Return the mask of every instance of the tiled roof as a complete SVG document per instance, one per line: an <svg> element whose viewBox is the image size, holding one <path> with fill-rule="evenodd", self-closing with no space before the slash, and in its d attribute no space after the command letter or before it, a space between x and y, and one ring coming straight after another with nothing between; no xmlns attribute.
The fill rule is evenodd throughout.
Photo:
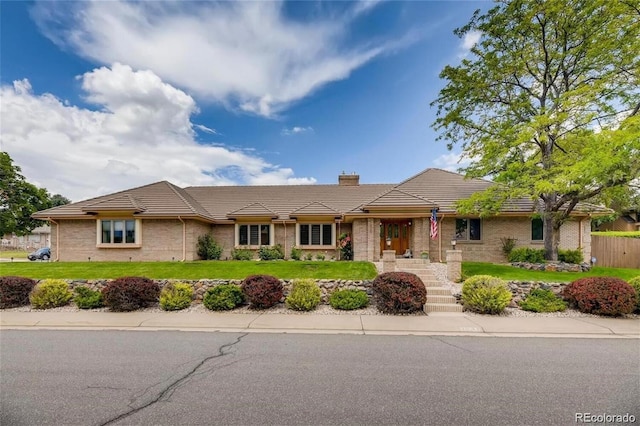
<svg viewBox="0 0 640 426"><path fill-rule="evenodd" d="M335 209L330 207L325 204L321 202L314 201L302 207L291 212L290 215L291 217L312 216L331 216L335 217L341 215L341 213Z"/></svg>
<svg viewBox="0 0 640 426"><path fill-rule="evenodd" d="M54 218L64 218L81 217L91 213L120 211L127 212L134 211L139 217L195 217L205 220L212 220L211 215L189 194L185 190L165 181L151 184L79 202L56 207L38 212L32 216L39 219Z"/></svg>
<svg viewBox="0 0 640 426"><path fill-rule="evenodd" d="M436 207L436 203L420 196L412 194L403 190L396 188L394 188L362 206L364 210L402 207L419 208L423 208L427 209Z"/></svg>
<svg viewBox="0 0 640 426"><path fill-rule="evenodd" d="M226 215L230 218L233 218L245 216L252 217L266 217L277 218L278 216L276 213L268 208L264 204L257 202L259 203L253 203L229 213Z"/></svg>
<svg viewBox="0 0 640 426"><path fill-rule="evenodd" d="M111 198L100 200L82 207L82 211L89 212L112 211L129 211L142 212L146 210L143 204L136 198L129 194L122 194Z"/></svg>
<svg viewBox="0 0 640 426"><path fill-rule="evenodd" d="M393 188L393 185L385 184L363 184L356 186L324 185L259 186L225 186L189 187L184 189L192 196L217 220L228 220L227 214L246 207L248 203L261 203L267 208L276 213L280 220L290 219L292 213L315 202L323 204L330 208L342 213L348 212L353 209Z"/></svg>
<svg viewBox="0 0 640 426"><path fill-rule="evenodd" d="M455 202L461 199L467 198L476 192L482 191L493 184L488 181L477 179L465 179L462 175L444 170L429 168L397 185L397 188L411 194L425 198L434 202L439 208L440 212L455 212Z"/></svg>
<svg viewBox="0 0 640 426"><path fill-rule="evenodd" d="M226 221L240 217L268 217L282 220L306 216L339 216L347 213L350 217L367 214L367 210L416 210L422 208L427 212L436 206L441 213L454 213L456 201L488 188L493 182L479 179L465 179L463 175L439 169L428 169L398 184L266 186L217 186L180 188L168 182L164 181L42 211L33 215L36 219L85 217L89 214L104 211L134 211L138 217L186 217L197 218L207 221ZM537 203L530 199L514 199L507 202L502 209L504 213L530 214L536 210ZM576 209L577 213L609 213L609 209L582 202Z"/></svg>

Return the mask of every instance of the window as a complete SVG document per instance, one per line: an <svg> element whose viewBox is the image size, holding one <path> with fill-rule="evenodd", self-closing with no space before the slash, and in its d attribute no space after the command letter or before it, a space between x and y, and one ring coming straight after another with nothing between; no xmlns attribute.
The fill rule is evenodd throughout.
<svg viewBox="0 0 640 426"><path fill-rule="evenodd" d="M265 246L271 245L271 224L244 224L242 225L237 225L238 233L238 245Z"/></svg>
<svg viewBox="0 0 640 426"><path fill-rule="evenodd" d="M542 241L543 239L544 231L543 224L543 220L540 218L534 218L531 222L531 240L534 241Z"/></svg>
<svg viewBox="0 0 640 426"><path fill-rule="evenodd" d="M299 230L299 245L303 246L308 245L317 245L332 246L334 245L333 232L334 224L300 224L298 228Z"/></svg>
<svg viewBox="0 0 640 426"><path fill-rule="evenodd" d="M468 240L477 241L481 240L481 219L456 219L456 231L455 235L457 240Z"/></svg>
<svg viewBox="0 0 640 426"><path fill-rule="evenodd" d="M99 221L100 236L99 243L102 244L134 244L137 242L136 237L137 221L132 219L128 220L103 220L105 219Z"/></svg>

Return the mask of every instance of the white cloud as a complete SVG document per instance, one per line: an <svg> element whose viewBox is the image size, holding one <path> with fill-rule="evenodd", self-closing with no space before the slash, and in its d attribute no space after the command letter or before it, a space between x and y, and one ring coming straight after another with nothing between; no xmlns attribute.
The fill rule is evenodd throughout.
<svg viewBox="0 0 640 426"><path fill-rule="evenodd" d="M256 155L222 146L201 145L197 143L190 117L198 108L190 96L166 83L151 71L135 71L124 65L116 64L111 68L98 68L80 77L87 99L101 107L98 111L68 105L51 94L34 94L28 80L17 81L11 86L2 86L0 94L2 116L1 149L8 152L30 182L76 201L86 198L165 179L181 186L192 185L241 184L288 184L315 183L315 178L295 177L293 170L273 165ZM237 171L230 177L223 172L232 168Z"/></svg>
<svg viewBox="0 0 640 426"><path fill-rule="evenodd" d="M481 40L482 32L476 30L472 30L464 34L462 41L460 45L460 52L458 56L462 58L466 57L471 49Z"/></svg>
<svg viewBox="0 0 640 426"><path fill-rule="evenodd" d="M205 98L216 100L231 108L237 108L267 117L276 115L291 103L303 98L327 83L347 78L352 71L379 55L399 47L393 42L376 42L376 46L345 47L348 28L352 20L376 6L378 1L356 3L342 19L319 18L303 23L286 18L280 1L198 2L182 2L172 3L150 2L99 1L95 2L39 2L32 13L42 32L53 41L84 57L106 64L117 62L129 64L137 69L151 69L164 80Z"/></svg>
<svg viewBox="0 0 640 426"><path fill-rule="evenodd" d="M433 165L438 168L455 172L464 167L468 166L471 162L470 160L464 157L462 153L448 153L440 156L433 160Z"/></svg>
<svg viewBox="0 0 640 426"><path fill-rule="evenodd" d="M359 0L354 6L351 12L353 17L363 14L367 13L383 1L381 0Z"/></svg>
<svg viewBox="0 0 640 426"><path fill-rule="evenodd" d="M219 132L214 129L213 129L201 124L194 124L193 126L198 129L206 133L217 135L219 135Z"/></svg>
<svg viewBox="0 0 640 426"><path fill-rule="evenodd" d="M465 50L469 50L475 46L479 41L482 35L482 32L475 30L473 30L466 33L463 38L462 44L462 48Z"/></svg>
<svg viewBox="0 0 640 426"><path fill-rule="evenodd" d="M309 126L307 127L295 126L291 128L284 128L281 132L282 135L288 136L300 134L309 132L313 132L313 128Z"/></svg>

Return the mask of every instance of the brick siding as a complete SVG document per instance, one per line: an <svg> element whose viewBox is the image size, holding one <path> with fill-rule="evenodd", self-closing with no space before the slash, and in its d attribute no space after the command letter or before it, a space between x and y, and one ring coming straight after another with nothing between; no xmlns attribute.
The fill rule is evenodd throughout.
<svg viewBox="0 0 640 426"><path fill-rule="evenodd" d="M183 256L183 224L178 220L141 220L141 248L111 248L98 248L96 244L96 219L92 220L67 220L58 222L60 239L59 253L56 253L57 245L57 234L56 225L52 223L52 259L58 257L60 261L87 261L90 257L92 261L181 261ZM197 258L196 249L197 237L209 231L210 225L197 221L185 220L186 228L186 252L185 260L193 260Z"/></svg>
<svg viewBox="0 0 640 426"><path fill-rule="evenodd" d="M59 261L85 261L90 257L92 261L180 261L183 256L183 224L178 220L141 220L141 236L142 246L138 248L97 248L96 243L96 220L88 220L63 220L57 225L52 223L51 234L52 259L56 259L58 225L60 238ZM531 219L522 217L497 217L482 220L482 241L457 241L457 248L462 251L464 261L505 262L500 238L517 238L516 247L543 248L543 243L531 241ZM451 239L454 234L455 218L445 217L439 227L439 238L432 241L429 236L430 224L429 218L413 218L410 233L410 247L415 257L419 257L422 251L428 250L432 261L445 261L446 251L451 248ZM355 260L380 261L380 239L378 218L355 219L352 224L344 223L336 226L336 238L342 233L351 233ZM197 260L196 244L199 236L210 233L223 248L222 259L230 259L235 242L235 225L214 225L192 220L186 220L186 244L185 261ZM591 254L590 219L568 221L561 227L560 248L575 249L582 246L585 261L589 261ZM287 259L296 241L295 224L286 224L286 239L284 224L274 224L274 243L282 245ZM338 258L338 251L332 248L303 249L303 256L309 253L313 255L322 254L328 259Z"/></svg>

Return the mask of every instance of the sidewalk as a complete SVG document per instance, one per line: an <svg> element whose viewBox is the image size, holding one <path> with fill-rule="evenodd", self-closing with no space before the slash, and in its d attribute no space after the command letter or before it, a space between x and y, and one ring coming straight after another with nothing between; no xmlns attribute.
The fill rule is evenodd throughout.
<svg viewBox="0 0 640 426"><path fill-rule="evenodd" d="M129 330L167 330L227 332L351 334L384 335L430 335L465 336L544 337L613 338L625 338L640 339L640 319L591 318L505 317L475 316L461 314L434 314L426 316L348 315L320 315L306 314L302 315L254 313L248 314L221 313L139 312L118 313L108 312L28 312L4 311L0 314L0 330L17 329Z"/></svg>

